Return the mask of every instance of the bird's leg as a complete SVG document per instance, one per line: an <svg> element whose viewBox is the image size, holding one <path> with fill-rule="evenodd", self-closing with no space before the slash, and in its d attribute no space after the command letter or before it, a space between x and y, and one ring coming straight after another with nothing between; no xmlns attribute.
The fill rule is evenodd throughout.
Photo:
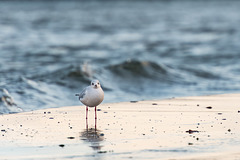
<svg viewBox="0 0 240 160"><path fill-rule="evenodd" d="M97 119L96 106L95 107L95 119Z"/></svg>
<svg viewBox="0 0 240 160"><path fill-rule="evenodd" d="M95 119L95 132L97 129L97 119Z"/></svg>
<svg viewBox="0 0 240 160"><path fill-rule="evenodd" d="M88 106L86 106L86 129L88 132Z"/></svg>
<svg viewBox="0 0 240 160"><path fill-rule="evenodd" d="M95 130L96 132L97 120L96 107L95 105Z"/></svg>
<svg viewBox="0 0 240 160"><path fill-rule="evenodd" d="M88 132L88 119L86 119L86 129Z"/></svg>
<svg viewBox="0 0 240 160"><path fill-rule="evenodd" d="M88 119L88 106L86 106L86 119Z"/></svg>

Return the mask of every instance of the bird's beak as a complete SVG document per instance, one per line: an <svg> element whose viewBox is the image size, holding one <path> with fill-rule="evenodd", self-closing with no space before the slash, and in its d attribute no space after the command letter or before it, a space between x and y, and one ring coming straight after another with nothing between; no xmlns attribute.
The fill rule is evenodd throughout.
<svg viewBox="0 0 240 160"><path fill-rule="evenodd" d="M97 85L95 85L95 88L97 88Z"/></svg>

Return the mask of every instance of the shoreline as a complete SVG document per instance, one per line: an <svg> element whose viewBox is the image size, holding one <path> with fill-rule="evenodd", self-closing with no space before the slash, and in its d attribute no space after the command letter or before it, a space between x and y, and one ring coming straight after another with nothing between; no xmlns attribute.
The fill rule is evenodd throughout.
<svg viewBox="0 0 240 160"><path fill-rule="evenodd" d="M35 111L1 115L0 118L0 126L1 130L0 141L1 146L0 159L77 159L82 158L87 159L96 158L115 159L132 158L136 159L140 158L147 159L188 159L197 160L204 159L208 160L216 158L224 160L227 155L227 159L240 158L240 125L240 94L235 93L233 94L226 94L175 98L158 100L125 102L115 103L107 103L101 104L98 108L98 119L94 121L94 109L89 109L88 122L85 118L85 106L70 106L58 108L42 109Z"/></svg>

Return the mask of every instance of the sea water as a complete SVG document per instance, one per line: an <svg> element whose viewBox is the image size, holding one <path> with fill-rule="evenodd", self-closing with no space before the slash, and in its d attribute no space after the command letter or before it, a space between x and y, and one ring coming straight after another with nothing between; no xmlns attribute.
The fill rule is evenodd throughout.
<svg viewBox="0 0 240 160"><path fill-rule="evenodd" d="M67 106L80 104L75 94L79 92L90 83L91 79L99 79L105 92L105 98L104 103L137 100L158 99L179 96L185 96L240 92L240 12L239 8L240 2L228 0L224 1L187 1L183 0L167 1L149 1L145 0L127 1L103 1L99 0L87 1L69 1L65 0L57 1L24 1L0 1L0 82L1 96L0 101L1 113L17 112L21 110L26 111L43 108Z"/></svg>

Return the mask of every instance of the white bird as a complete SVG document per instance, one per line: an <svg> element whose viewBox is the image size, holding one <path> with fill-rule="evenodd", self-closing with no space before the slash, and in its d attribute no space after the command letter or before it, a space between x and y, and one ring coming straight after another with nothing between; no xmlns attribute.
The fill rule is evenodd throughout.
<svg viewBox="0 0 240 160"><path fill-rule="evenodd" d="M85 88L80 94L76 94L76 96L78 96L80 101L85 105L86 105L86 120L88 117L88 107L95 107L95 119L97 119L96 113L96 109L99 104L103 101L104 97L104 93L102 89L99 81L97 80L92 80L91 83L91 85Z"/></svg>

